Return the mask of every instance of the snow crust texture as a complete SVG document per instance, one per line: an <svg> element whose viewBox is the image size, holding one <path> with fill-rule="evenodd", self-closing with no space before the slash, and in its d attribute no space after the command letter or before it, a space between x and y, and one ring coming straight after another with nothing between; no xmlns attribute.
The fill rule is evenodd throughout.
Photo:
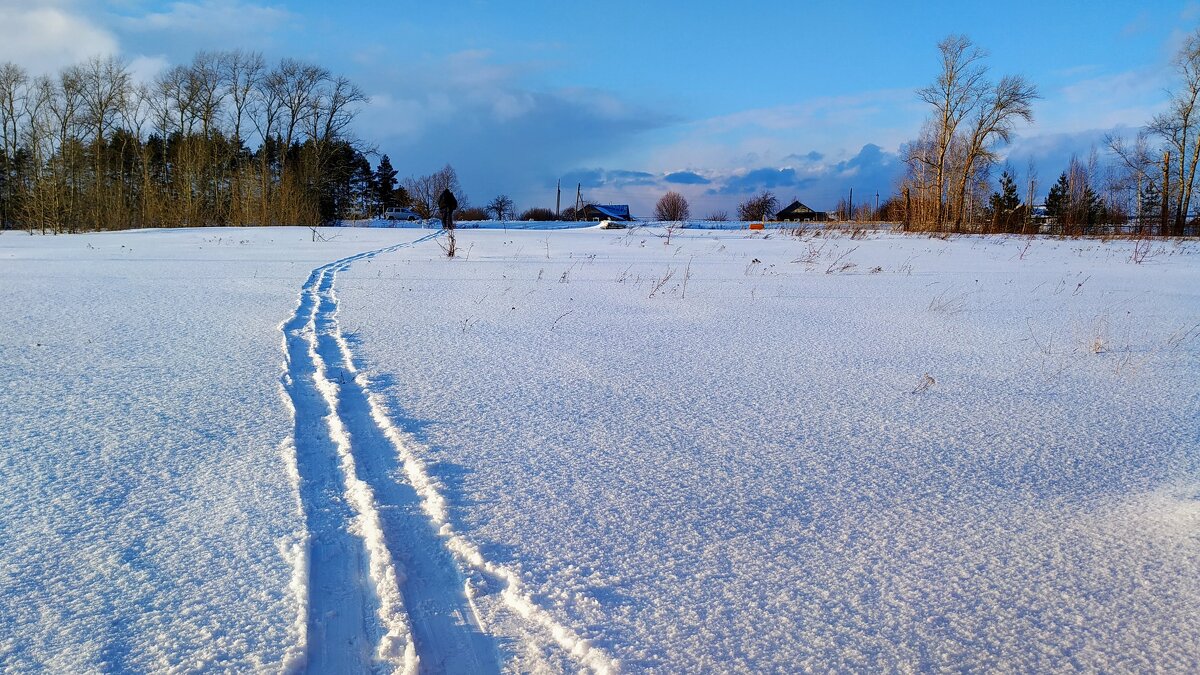
<svg viewBox="0 0 1200 675"><path fill-rule="evenodd" d="M1200 246L1165 242L1133 256L1134 242L961 237L944 240L882 233L698 231L568 229L459 229L457 259L447 259L436 232L410 229L277 229L151 231L53 237L0 235L0 672L754 672L935 670L1193 672L1200 667Z"/></svg>
<svg viewBox="0 0 1200 675"><path fill-rule="evenodd" d="M626 232L459 232L459 258L449 262L434 245L398 251L349 270L339 281L342 328L399 425L411 432L431 474L445 485L447 520L477 543L483 555L518 572L535 601L633 671L968 670L1196 670L1200 663L1200 405L1200 259L1195 244L1164 244L1143 264L1132 263L1132 242L915 237L676 231L636 229ZM567 668L485 594L475 601L494 629L532 646L514 659L519 669Z"/></svg>
<svg viewBox="0 0 1200 675"><path fill-rule="evenodd" d="M313 241L307 228L148 231L48 237L0 233L0 484L0 672L274 672L295 670L305 664L308 532L298 493L292 411L280 391L280 322L296 308L297 293L314 267L387 242L364 243L326 231L329 241Z"/></svg>
<svg viewBox="0 0 1200 675"><path fill-rule="evenodd" d="M283 456L290 421L278 395L278 321L289 313L309 265L284 259L278 248L301 240L299 233L273 230L247 237L236 231L151 232L50 237L0 234L0 520L0 672L267 670L281 668L295 642L296 608L288 589L293 570L288 557L301 527Z"/></svg>
<svg viewBox="0 0 1200 675"><path fill-rule="evenodd" d="M336 274L358 262L411 245L406 243L347 257L316 269L306 283L294 318L283 325L288 360L284 380L295 417L297 485L308 524L307 555L296 562L298 578L307 573L307 589L300 601L308 606L303 665L314 672L374 670L382 666L396 672L499 672L498 650L482 632L475 600L479 587L496 585L509 610L551 638L568 657L598 673L616 672L619 664L544 611L525 593L521 579L509 570L486 559L475 546L446 521L446 505L438 484L412 449L412 441L393 425L382 403L370 392L368 379L356 369L352 352L337 326L337 298L333 288ZM359 537L366 560L366 579L358 578L355 547L349 534ZM339 473L346 490L340 499L329 484ZM314 433L314 421L325 413L328 435ZM432 232L411 242L416 245L436 237ZM378 644L373 658L365 651L370 644ZM325 408L313 405L319 397ZM330 466L336 456L337 471Z"/></svg>

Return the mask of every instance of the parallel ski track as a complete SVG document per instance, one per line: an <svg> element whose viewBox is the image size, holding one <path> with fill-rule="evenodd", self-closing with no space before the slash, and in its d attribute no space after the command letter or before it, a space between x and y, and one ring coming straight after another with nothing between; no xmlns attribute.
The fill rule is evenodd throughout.
<svg viewBox="0 0 1200 675"><path fill-rule="evenodd" d="M304 285L295 315L282 325L287 368L281 380L295 416L295 435L285 447L294 447L294 477L308 530L292 555L297 572L292 587L302 614L295 668L319 672L364 672L383 668L402 673L429 672L487 673L500 671L495 641L483 633L473 600L475 588L499 583L504 604L534 629L547 635L577 663L597 673L618 673L620 663L538 606L514 571L485 559L479 548L453 529L439 482L429 472L412 437L393 424L380 397L371 392L369 379L358 369L352 352L337 323L336 274L363 260L428 241L441 233L435 232L409 242L357 254L315 268Z"/></svg>

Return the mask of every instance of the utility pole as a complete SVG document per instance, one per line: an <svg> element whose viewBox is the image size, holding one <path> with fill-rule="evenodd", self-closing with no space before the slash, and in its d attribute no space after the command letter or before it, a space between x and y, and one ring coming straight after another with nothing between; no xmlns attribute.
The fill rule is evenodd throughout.
<svg viewBox="0 0 1200 675"><path fill-rule="evenodd" d="M1129 213L1133 214L1136 232L1141 233L1141 181L1145 172L1138 171L1138 195L1134 199L1133 207L1129 209Z"/></svg>
<svg viewBox="0 0 1200 675"><path fill-rule="evenodd" d="M851 186L850 190L849 195L848 220L853 221L854 219L853 194L853 189Z"/></svg>
<svg viewBox="0 0 1200 675"><path fill-rule="evenodd" d="M557 186L556 205L555 214L556 220L560 218L561 192L561 180L559 180Z"/></svg>
<svg viewBox="0 0 1200 675"><path fill-rule="evenodd" d="M1171 153L1167 151L1163 154L1162 171L1162 201L1160 227L1161 236L1169 236L1170 232L1170 209L1169 205L1170 199L1170 167Z"/></svg>
<svg viewBox="0 0 1200 675"><path fill-rule="evenodd" d="M877 190L875 197L876 197L875 202L875 207L874 220L879 221L879 194Z"/></svg>
<svg viewBox="0 0 1200 675"><path fill-rule="evenodd" d="M1035 183L1033 178L1030 178L1029 189L1026 204L1025 220L1023 229L1023 233L1032 225L1034 215L1033 211L1034 207L1034 197Z"/></svg>
<svg viewBox="0 0 1200 675"><path fill-rule="evenodd" d="M1137 188L1135 201L1130 211L1134 217L1136 232L1140 235L1142 231L1142 221L1143 187L1144 171L1138 171L1137 176Z"/></svg>
<svg viewBox="0 0 1200 675"><path fill-rule="evenodd" d="M582 208L581 183L577 183L577 194L575 212L575 219L577 222L580 218L580 211Z"/></svg>

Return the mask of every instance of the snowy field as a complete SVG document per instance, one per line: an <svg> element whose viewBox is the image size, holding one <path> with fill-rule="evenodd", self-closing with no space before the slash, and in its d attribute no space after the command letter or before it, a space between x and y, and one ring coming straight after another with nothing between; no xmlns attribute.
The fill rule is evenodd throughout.
<svg viewBox="0 0 1200 675"><path fill-rule="evenodd" d="M0 233L0 671L248 671L599 672L989 670L1196 671L1200 660L1200 245L1039 239L720 231L655 229L459 230L457 259L446 260L436 231L337 228L315 242L307 228L159 231L48 237Z"/></svg>

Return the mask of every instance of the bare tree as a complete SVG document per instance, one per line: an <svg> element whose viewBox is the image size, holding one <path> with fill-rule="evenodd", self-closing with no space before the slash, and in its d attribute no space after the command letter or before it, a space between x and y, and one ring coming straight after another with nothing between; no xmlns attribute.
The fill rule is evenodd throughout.
<svg viewBox="0 0 1200 675"><path fill-rule="evenodd" d="M541 207L533 207L526 210L520 214L518 219L524 221L552 221L556 220L556 216L553 210Z"/></svg>
<svg viewBox="0 0 1200 675"><path fill-rule="evenodd" d="M923 224L935 224L939 208L939 195L936 190L935 169L937 165L935 158L937 153L933 119L924 123L919 137L901 148L907 165L907 173L900 188L905 197L905 228L907 229Z"/></svg>
<svg viewBox="0 0 1200 675"><path fill-rule="evenodd" d="M659 199L655 207L655 216L657 220L662 221L682 222L687 220L690 216L690 208L686 199L682 194L673 191L669 191Z"/></svg>
<svg viewBox="0 0 1200 675"><path fill-rule="evenodd" d="M276 184L274 180L276 158L270 150L279 132L279 126L284 105L282 77L276 69L261 75L256 92L248 98L247 108L256 130L265 145L259 155L258 181L259 205L257 219L260 224L270 223L269 214Z"/></svg>
<svg viewBox="0 0 1200 675"><path fill-rule="evenodd" d="M21 136L21 142L29 154L28 173L25 178L27 190L21 211L31 235L35 228L40 228L44 234L51 221L51 203L54 187L51 177L51 160L56 150L56 124L53 112L57 97L57 88L54 80L47 75L36 77L28 86L26 104L26 127Z"/></svg>
<svg viewBox="0 0 1200 675"><path fill-rule="evenodd" d="M437 201L443 191L449 189L456 197L460 209L468 208L469 204L467 196L462 189L455 171L451 164L446 164L443 168L429 175L405 178L401 183L413 200L413 207L422 218L431 218L437 211Z"/></svg>
<svg viewBox="0 0 1200 675"><path fill-rule="evenodd" d="M227 113L227 125L232 131L226 160L233 174L230 178L230 214L240 214L239 219L246 221L252 211L250 196L255 185L239 160L245 144L243 125L248 117L253 118L253 106L260 93L265 64L261 53L236 50L225 54L223 61L222 84L229 102Z"/></svg>
<svg viewBox="0 0 1200 675"><path fill-rule="evenodd" d="M69 180L71 176L81 177L82 145L79 140L83 135L82 131L86 126L82 112L84 105L82 92L83 82L82 67L70 66L60 73L57 82L43 81L43 85L50 88L45 93L47 100L47 110L53 118L55 150L58 156L52 158L52 189L46 200L47 210L56 231L65 226L72 229L82 215L79 210L82 180Z"/></svg>
<svg viewBox="0 0 1200 675"><path fill-rule="evenodd" d="M950 35L938 44L942 69L934 83L916 92L921 99L934 107L934 122L932 128L932 152L927 156L921 155L932 170L933 186L936 201L935 224L939 229L945 218L945 199L948 168L947 163L960 125L977 106L986 94L986 67L981 63L987 54L964 35Z"/></svg>
<svg viewBox="0 0 1200 675"><path fill-rule="evenodd" d="M965 149L965 157L957 187L957 200L958 208L955 220L955 230L961 230L968 183L978 163L990 166L995 160L994 146L998 142L1006 143L1010 140L1013 129L1017 121L1033 122L1032 103L1039 95L1036 87L1020 76L1004 76L997 85L986 84L984 94L975 111L974 121Z"/></svg>
<svg viewBox="0 0 1200 675"><path fill-rule="evenodd" d="M1197 164L1200 159L1200 113L1196 106L1200 93L1200 28L1186 38L1174 61L1176 69L1182 80L1182 88L1172 93L1167 111L1155 116L1149 126L1149 131L1163 139L1171 150L1175 163L1174 195L1168 195L1174 200L1175 214L1174 230L1176 234L1181 234L1188 213L1196 177Z"/></svg>
<svg viewBox="0 0 1200 675"><path fill-rule="evenodd" d="M987 78L986 53L965 36L952 34L938 43L941 71L934 83L917 91L918 97L934 108L918 139L906 147L909 170L903 188L910 191L906 199L906 221L929 223L939 231L951 219L954 230L961 230L965 219L973 219L983 211L991 167L996 161L996 145L1009 141L1017 123L1033 121L1031 102L1039 97L1036 87L1021 76L1006 76L994 84Z"/></svg>
<svg viewBox="0 0 1200 675"><path fill-rule="evenodd" d="M1138 134L1132 143L1127 142L1122 136L1112 134L1106 135L1105 142L1109 151L1117 160L1114 177L1115 187L1127 195L1125 210L1136 219L1137 231L1141 233L1143 226L1143 206L1145 197L1153 182L1152 173L1156 165L1150 152L1147 132L1143 132Z"/></svg>
<svg viewBox="0 0 1200 675"><path fill-rule="evenodd" d="M666 231L665 245L669 245L675 230L683 226L690 215L690 208L686 198L681 194L670 190L657 201L655 208L655 218L662 222Z"/></svg>
<svg viewBox="0 0 1200 675"><path fill-rule="evenodd" d="M265 67L264 59L260 53L237 50L227 54L224 63L223 79L226 93L231 103L229 114L229 121L232 131L232 137L237 145L244 140L242 126L246 116L250 114L253 98L258 92Z"/></svg>
<svg viewBox="0 0 1200 675"><path fill-rule="evenodd" d="M246 103L247 111L259 136L264 140L272 138L278 134L283 105L283 87L280 74L275 69L267 73L260 73L258 83L254 92L247 95Z"/></svg>
<svg viewBox="0 0 1200 675"><path fill-rule="evenodd" d="M19 136L22 119L26 111L27 86L29 81L28 75L24 69L13 63L2 63L0 67L0 150L6 158L14 156L19 143Z"/></svg>
<svg viewBox="0 0 1200 675"><path fill-rule="evenodd" d="M156 186L151 172L152 156L151 147L149 143L150 127L154 113L154 89L144 84L138 84L132 88L122 112L123 127L129 131L137 142L138 166L140 174L140 197L137 217L139 222L144 224L152 221L151 209L160 202L156 197Z"/></svg>
<svg viewBox="0 0 1200 675"><path fill-rule="evenodd" d="M747 221L765 221L776 212L778 205L778 199L770 191L764 191L740 203L738 207L738 215L740 220Z"/></svg>
<svg viewBox="0 0 1200 675"><path fill-rule="evenodd" d="M80 81L80 94L83 105L82 113L90 129L94 131L92 141L101 143L105 138L107 133L116 123L130 89L130 76L124 63L114 57L88 59L79 71Z"/></svg>
<svg viewBox="0 0 1200 675"><path fill-rule="evenodd" d="M362 89L345 77L339 76L326 79L326 85L320 88L314 104L314 123L313 139L325 144L336 138L344 136L349 125L357 115L359 104L367 102L368 98Z"/></svg>
<svg viewBox="0 0 1200 675"><path fill-rule="evenodd" d="M156 112L158 129L165 137L174 131L183 134L190 133L195 124L194 103L196 94L190 71L185 65L175 65L160 73L154 81L154 95L151 100Z"/></svg>
<svg viewBox="0 0 1200 675"><path fill-rule="evenodd" d="M2 63L0 67L0 228L9 228L14 220L14 205L18 191L17 187L19 172L17 165L21 131L23 120L27 113L28 85L29 79L25 70L13 63Z"/></svg>
<svg viewBox="0 0 1200 675"><path fill-rule="evenodd" d="M194 94L195 112L199 122L202 136L208 140L218 124L218 114L221 110L225 99L230 93L225 84L226 72L228 68L228 58L226 54L202 51L195 55L189 69L189 74Z"/></svg>
<svg viewBox="0 0 1200 675"><path fill-rule="evenodd" d="M282 105L283 119L283 145L285 149L289 148L297 137L297 131L304 129L307 123L312 123L315 131L317 123L315 119L319 109L320 84L331 76L324 68L289 58L284 58L279 65L267 78L266 87L274 90Z"/></svg>
<svg viewBox="0 0 1200 675"><path fill-rule="evenodd" d="M486 211L494 215L497 220L506 220L512 216L514 211L514 205L513 200L506 195L502 194L492 200L485 208Z"/></svg>

